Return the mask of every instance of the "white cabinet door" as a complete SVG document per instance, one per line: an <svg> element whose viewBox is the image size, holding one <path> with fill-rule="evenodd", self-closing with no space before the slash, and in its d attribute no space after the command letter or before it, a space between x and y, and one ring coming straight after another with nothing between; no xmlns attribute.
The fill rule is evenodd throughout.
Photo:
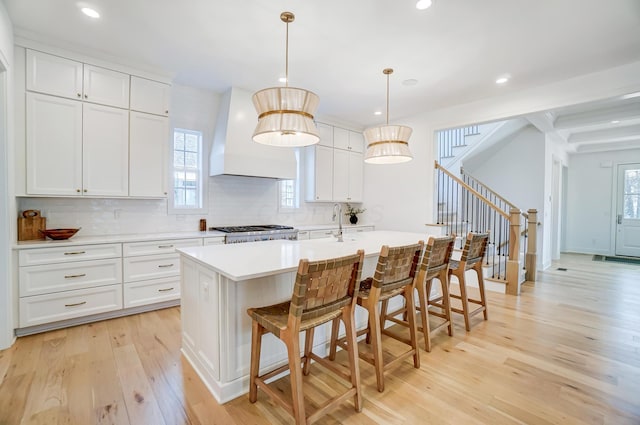
<svg viewBox="0 0 640 425"><path fill-rule="evenodd" d="M169 137L168 119L165 117L137 112L130 112L129 173L129 195L145 197L163 197L167 196L166 185L166 162Z"/></svg>
<svg viewBox="0 0 640 425"><path fill-rule="evenodd" d="M129 116L128 111L122 109L86 103L83 106L83 194L91 196L128 196L128 144Z"/></svg>
<svg viewBox="0 0 640 425"><path fill-rule="evenodd" d="M68 98L81 99L83 88L83 67L82 63L68 59L28 49L26 52L26 89L29 91L34 91Z"/></svg>
<svg viewBox="0 0 640 425"><path fill-rule="evenodd" d="M316 125L319 133L320 139L318 145L326 146L331 148L334 146L333 135L333 126L318 122Z"/></svg>
<svg viewBox="0 0 640 425"><path fill-rule="evenodd" d="M363 184L363 155L357 152L334 149L334 155L333 192L334 200L338 202L362 202Z"/></svg>
<svg viewBox="0 0 640 425"><path fill-rule="evenodd" d="M119 72L103 68L85 64L84 67L84 94L83 99L89 102L122 108L129 108L129 75Z"/></svg>
<svg viewBox="0 0 640 425"><path fill-rule="evenodd" d="M82 181L82 102L33 93L26 93L26 118L27 194L77 196L81 195Z"/></svg>
<svg viewBox="0 0 640 425"><path fill-rule="evenodd" d="M349 171L348 195L347 199L351 202L362 202L363 198L363 154L352 150L349 154Z"/></svg>
<svg viewBox="0 0 640 425"><path fill-rule="evenodd" d="M333 176L333 199L338 202L345 202L349 201L349 151L338 149L334 149L333 154L334 171Z"/></svg>
<svg viewBox="0 0 640 425"><path fill-rule="evenodd" d="M358 132L353 131L349 130L349 149L355 152L360 152L360 153L364 152L364 145L365 143L363 134Z"/></svg>
<svg viewBox="0 0 640 425"><path fill-rule="evenodd" d="M348 150L349 148L349 130L344 129L339 127L334 127L333 132L334 140L334 148Z"/></svg>
<svg viewBox="0 0 640 425"><path fill-rule="evenodd" d="M331 202L333 199L333 148L317 145L316 146L308 147L306 151L307 166L306 167L307 176L306 180L307 184L306 197L307 201L320 201Z"/></svg>
<svg viewBox="0 0 640 425"><path fill-rule="evenodd" d="M134 76L131 76L131 101L130 106L131 110L138 111L167 116L169 112L170 85L163 83Z"/></svg>

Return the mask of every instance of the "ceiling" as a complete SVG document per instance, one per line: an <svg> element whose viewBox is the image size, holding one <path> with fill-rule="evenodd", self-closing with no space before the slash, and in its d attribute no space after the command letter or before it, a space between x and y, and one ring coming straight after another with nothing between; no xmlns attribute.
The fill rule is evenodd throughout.
<svg viewBox="0 0 640 425"><path fill-rule="evenodd" d="M464 103L537 86L640 60L640 0L436 0L428 10L416 10L414 0L232 0L153 0L3 0L14 25L15 35L95 57L170 76L175 83L223 92L233 85L253 91L280 84L278 78L284 76L285 26L278 17L285 9L296 13L296 20L289 27L289 67L290 85L315 91L320 97L318 115L364 127L384 122L386 83L383 68L394 67L390 85L390 121L419 112ZM548 112L546 120L564 122L563 127L552 126L560 138L565 137L576 147L586 144L582 138L595 137L607 122L601 120L600 127L583 128L585 135L567 129L584 109ZM93 20L80 13L79 4L91 5L102 14L101 19ZM510 73L511 80L503 85L495 84L496 77ZM637 130L640 125L635 119L624 120ZM617 108L615 104L605 104L604 109ZM416 80L414 85L407 84L407 80Z"/></svg>

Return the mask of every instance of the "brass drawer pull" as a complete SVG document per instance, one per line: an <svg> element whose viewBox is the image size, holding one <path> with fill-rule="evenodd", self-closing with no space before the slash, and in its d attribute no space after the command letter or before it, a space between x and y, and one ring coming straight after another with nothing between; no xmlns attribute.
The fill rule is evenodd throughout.
<svg viewBox="0 0 640 425"><path fill-rule="evenodd" d="M170 264L158 265L159 268L163 268L172 267L175 265L172 263Z"/></svg>
<svg viewBox="0 0 640 425"><path fill-rule="evenodd" d="M77 251L75 252L65 252L64 255L75 255L84 254L87 252L85 251Z"/></svg>
<svg viewBox="0 0 640 425"><path fill-rule="evenodd" d="M70 304L65 304L65 307L70 307L82 305L86 304L86 301L84 301L82 302Z"/></svg>
<svg viewBox="0 0 640 425"><path fill-rule="evenodd" d="M158 292L164 292L171 291L175 288L172 287L170 288L162 289L158 289Z"/></svg>
<svg viewBox="0 0 640 425"><path fill-rule="evenodd" d="M83 277L87 275L84 273L80 274L72 275L66 275L64 276L66 279L73 278Z"/></svg>
<svg viewBox="0 0 640 425"><path fill-rule="evenodd" d="M171 244L172 245L159 245L158 247L159 249L172 248L175 246Z"/></svg>

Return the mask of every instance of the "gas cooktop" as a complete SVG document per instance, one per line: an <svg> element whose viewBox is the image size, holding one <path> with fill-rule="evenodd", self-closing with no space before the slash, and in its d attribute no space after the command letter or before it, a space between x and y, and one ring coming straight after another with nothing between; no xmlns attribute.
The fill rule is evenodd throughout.
<svg viewBox="0 0 640 425"><path fill-rule="evenodd" d="M294 228L292 226L278 225L251 225L247 226L234 226L214 227L210 227L209 230L213 230L222 232L227 233L233 233L256 232L269 232L281 230L291 230Z"/></svg>

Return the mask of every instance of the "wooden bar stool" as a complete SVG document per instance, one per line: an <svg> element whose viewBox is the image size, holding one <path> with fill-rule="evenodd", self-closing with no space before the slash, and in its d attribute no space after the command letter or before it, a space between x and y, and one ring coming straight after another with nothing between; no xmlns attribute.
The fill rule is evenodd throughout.
<svg viewBox="0 0 640 425"><path fill-rule="evenodd" d="M357 303L368 311L368 327L358 332L358 336L367 333L367 342L372 342L372 353L365 352L358 350L359 357L375 367L378 392L384 391L384 371L398 364L412 355L415 369L420 367L419 352L417 345L417 328L413 292L414 284L424 245L423 240L415 244L396 247L383 246L380 252L374 276L361 282ZM378 303L383 303L382 311L386 311L386 302L396 296L404 296L404 306L411 306L406 311L407 319L410 335L409 339L384 329L384 321L378 308ZM410 346L408 350L385 363L383 358L381 337L382 333ZM338 339L339 322L334 319L332 331L330 354L329 358L334 359L337 346L349 350L351 343L344 338Z"/></svg>
<svg viewBox="0 0 640 425"><path fill-rule="evenodd" d="M482 263L488 241L489 233L474 233L470 232L467 236L466 241L460 261L451 260L449 266L449 278L453 275L458 279L460 290L460 295L450 293L450 298L460 299L463 308L451 307L451 311L464 315L465 326L466 330L470 332L470 318L478 313L483 312L484 320L488 319L485 291L482 269ZM468 297L465 277L465 273L470 270L476 271L480 295L480 299L473 299ZM470 303L481 306L470 311Z"/></svg>
<svg viewBox="0 0 640 425"><path fill-rule="evenodd" d="M365 251L359 250L357 254L333 259L311 262L305 259L300 259L291 301L265 307L251 308L246 311L252 319L252 339L249 400L253 403L257 400L257 391L259 387L294 417L296 424L311 424L352 396L356 411L361 412L362 406L356 340L354 314ZM350 384L347 390L322 404L317 410L307 416L305 409L302 381L302 374L309 375L311 359L343 378ZM314 328L335 319L344 321L348 343L349 373L338 364L318 356L312 352ZM288 355L288 364L259 376L259 367L262 335L268 332L272 333L286 344ZM290 371L292 402L287 401L279 391L269 387L265 381L287 370ZM304 354L301 358L300 335L302 331L306 331Z"/></svg>
<svg viewBox="0 0 640 425"><path fill-rule="evenodd" d="M455 235L441 237L430 237L427 243L416 283L416 288L418 292L419 304L417 308L421 313L422 326L417 329L423 332L426 352L431 352L431 334L447 326L449 336L453 336L453 331L449 293L449 264L455 241ZM440 295L434 298L430 298L434 277L440 282ZM444 320L431 328L429 322L429 316L435 316ZM437 310L430 309L434 306Z"/></svg>

